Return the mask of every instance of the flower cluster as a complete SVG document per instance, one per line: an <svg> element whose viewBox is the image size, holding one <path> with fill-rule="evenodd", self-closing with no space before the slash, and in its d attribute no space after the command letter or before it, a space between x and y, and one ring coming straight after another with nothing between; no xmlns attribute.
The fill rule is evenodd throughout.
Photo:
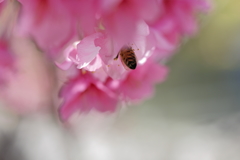
<svg viewBox="0 0 240 160"><path fill-rule="evenodd" d="M107 73L103 70L97 70L93 73L83 69L76 71L76 73L61 90L60 95L62 98L63 96L65 100L60 110L61 119L65 120L72 114L77 110L83 111L88 111L93 108L101 112L106 111L115 111L117 104L121 101L135 100L136 101L149 97L153 92L153 85L158 82L162 82L165 78L167 74L167 68L163 66L157 64L149 60L135 70L128 73L123 79L119 80L115 80L107 75Z"/></svg>
<svg viewBox="0 0 240 160"><path fill-rule="evenodd" d="M36 45L42 51L60 68L69 74L67 82L63 85L60 91L60 97L64 100L59 110L62 119L66 120L76 111L86 112L95 109L102 112L109 111L114 111L121 101L139 101L150 97L153 93L155 84L163 81L166 77L168 69L162 64L158 64L163 60L170 57L180 42L180 38L186 35L190 35L196 32L197 28L195 13L199 11L204 11L208 9L208 3L204 0L100 0L18 0L19 11L13 32L33 40ZM2 51L0 42L0 55L9 56L7 51ZM136 63L136 69L131 70L128 65L130 63ZM2 5L6 5L4 0L0 5L0 12L1 14ZM1 61L0 67L5 64ZM125 51L127 47L131 51Z"/></svg>

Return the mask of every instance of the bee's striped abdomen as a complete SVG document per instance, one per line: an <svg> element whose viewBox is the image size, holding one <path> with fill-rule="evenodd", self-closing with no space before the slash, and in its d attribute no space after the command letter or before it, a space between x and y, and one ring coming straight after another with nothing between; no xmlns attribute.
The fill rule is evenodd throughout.
<svg viewBox="0 0 240 160"><path fill-rule="evenodd" d="M129 50L121 50L120 57L121 55L122 60L127 67L131 69L135 69L137 66L137 62L135 54L132 48L127 49Z"/></svg>
<svg viewBox="0 0 240 160"><path fill-rule="evenodd" d="M137 59L134 51L131 46L123 46L120 51L119 51L117 55L114 59L115 60L117 60L120 53L120 55L123 66L124 64L125 69L126 67L130 69L136 69L137 65Z"/></svg>

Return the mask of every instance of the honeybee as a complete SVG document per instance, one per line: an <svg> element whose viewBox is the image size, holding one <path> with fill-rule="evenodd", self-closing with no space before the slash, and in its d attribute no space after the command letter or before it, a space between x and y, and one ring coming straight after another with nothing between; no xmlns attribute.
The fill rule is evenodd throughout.
<svg viewBox="0 0 240 160"><path fill-rule="evenodd" d="M117 60L120 53L121 60L124 66L126 66L128 68L133 70L136 69L137 65L137 59L134 51L132 47L130 46L123 46L120 51L119 51L117 55L114 59L115 60Z"/></svg>

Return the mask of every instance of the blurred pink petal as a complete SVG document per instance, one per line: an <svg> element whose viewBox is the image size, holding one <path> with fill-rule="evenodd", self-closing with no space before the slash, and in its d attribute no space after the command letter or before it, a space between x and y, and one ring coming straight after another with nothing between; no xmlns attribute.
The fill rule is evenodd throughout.
<svg viewBox="0 0 240 160"><path fill-rule="evenodd" d="M68 46L63 52L63 57L61 58L63 58L62 62L58 61L55 62L55 63L60 69L64 70L68 70L72 65L73 64L78 64L78 60L77 45L80 42L77 42L73 43L74 44Z"/></svg>
<svg viewBox="0 0 240 160"><path fill-rule="evenodd" d="M94 42L96 38L97 38L102 34L98 33L96 33L86 37L82 40L80 42L77 46L78 57L77 62L78 60L78 69L80 69L87 66L97 55L99 53L100 47L97 46L96 47Z"/></svg>
<svg viewBox="0 0 240 160"><path fill-rule="evenodd" d="M154 28L150 28L150 33L146 38L146 48L151 51L150 54L151 57L150 58L157 60L162 60L160 59L169 58L171 55L172 57L173 52L178 46L178 36L173 32L168 35L172 37L167 37L165 33L163 32L164 33L159 32L155 29Z"/></svg>
<svg viewBox="0 0 240 160"><path fill-rule="evenodd" d="M71 19L72 17L76 22L77 20L80 30L80 34L84 36L87 36L94 33L96 30L96 28L98 21L96 18L96 15L98 11L99 7L99 3L103 3L101 1L95 0L61 0L61 1L67 9L71 15Z"/></svg>
<svg viewBox="0 0 240 160"><path fill-rule="evenodd" d="M57 56L55 52L59 52L71 39L75 33L75 22L72 18L71 15L62 2L57 0L18 0L21 4L21 13L19 19L19 26L18 30L22 33L30 36L36 41L38 46L45 51L52 54L50 56Z"/></svg>
<svg viewBox="0 0 240 160"><path fill-rule="evenodd" d="M163 82L166 78L168 72L167 68L156 63L150 60L147 61L147 62L140 66L135 70L131 71L125 79L119 83L119 86L117 86L116 91L123 95L127 100L142 100L150 97L153 93L154 89L154 85L157 83Z"/></svg>
<svg viewBox="0 0 240 160"><path fill-rule="evenodd" d="M104 65L103 68L103 69L107 74L110 77L117 80L123 79L127 73L127 71L124 67L119 57L117 60L114 60L110 61L108 65Z"/></svg>
<svg viewBox="0 0 240 160"><path fill-rule="evenodd" d="M189 35L194 34L197 30L197 25L195 15L195 11L207 11L209 8L209 4L204 0L175 0L167 1L169 0L164 0L159 2L159 6L161 9L161 14L158 19L153 23L149 23L150 33L147 39L147 47L152 46L153 51L152 53L154 58L161 59L168 58L172 55L174 50L178 47L179 43L181 37L187 34Z"/></svg>
<svg viewBox="0 0 240 160"><path fill-rule="evenodd" d="M4 0L0 0L0 14L1 12L1 11L4 6Z"/></svg>
<svg viewBox="0 0 240 160"><path fill-rule="evenodd" d="M115 41L121 45L123 45L128 42L133 40L135 33L135 31L137 27L136 22L139 20L134 16L136 15L131 14L131 11L127 11L124 9L120 9L114 13L108 15L103 17L104 26L106 27L106 31L110 36Z"/></svg>
<svg viewBox="0 0 240 160"><path fill-rule="evenodd" d="M101 15L104 27L105 27L106 31L114 41L116 41L122 46L127 43L133 41L136 31L138 22L142 20L150 21L154 20L158 17L159 11L156 0L147 0L149 1L141 0L118 0L120 1L115 1L115 3L111 3L111 9L105 7L101 8L102 13Z"/></svg>
<svg viewBox="0 0 240 160"><path fill-rule="evenodd" d="M72 65L72 61L65 61L61 63L57 62L55 62L56 66L63 70L65 70L69 69Z"/></svg>
<svg viewBox="0 0 240 160"><path fill-rule="evenodd" d="M62 89L61 93L61 97L65 100L64 101L59 111L62 120L67 120L73 113L78 111L83 112L87 112L93 109L95 109L101 112L111 111L111 112L115 110L118 101L117 100L114 93L105 86L102 82L95 79L91 74L87 72L86 73L82 73L81 74L82 70L80 70L79 75L73 79L68 82Z"/></svg>
<svg viewBox="0 0 240 160"><path fill-rule="evenodd" d="M0 39L0 85L2 85L6 83L7 82L10 75L11 74L12 74L15 69L14 62L15 62L15 58L12 50L11 50L9 42L8 42L4 39Z"/></svg>
<svg viewBox="0 0 240 160"><path fill-rule="evenodd" d="M109 77L106 72L105 72L103 68L100 68L98 69L93 72L92 73L93 77L94 77L100 81L103 82L105 82L108 77Z"/></svg>
<svg viewBox="0 0 240 160"><path fill-rule="evenodd" d="M69 69L72 65L73 64L77 65L77 68L80 69L84 68L85 69L89 71L94 71L102 67L102 61L100 57L98 55L100 48L99 46L95 46L95 45L94 41L102 34L100 33L95 33L93 34L88 36L83 39L79 42L76 42L66 48L63 53L64 53L64 58L63 62L56 62L56 65L60 68L64 70L65 70Z"/></svg>
<svg viewBox="0 0 240 160"><path fill-rule="evenodd" d="M108 64L110 60L111 61L115 57L117 52L114 47L114 43L111 39L107 34L103 32L99 37L95 39L95 45L100 47L99 54L99 55L101 58L103 62L103 63ZM119 48L120 50L120 47Z"/></svg>
<svg viewBox="0 0 240 160"><path fill-rule="evenodd" d="M173 30L173 32L177 31L179 35L186 34L191 34L195 33L197 29L197 25L195 19L195 12L198 11L206 11L209 9L209 5L206 0L170 0L172 1L166 0L164 0L160 2L160 6L162 10L161 16L159 18L155 23L153 27L157 29L161 32L170 34Z"/></svg>
<svg viewBox="0 0 240 160"><path fill-rule="evenodd" d="M20 38L17 38L12 41L13 42L12 49L16 56L15 62L14 66L16 67L16 73L10 75L7 82L5 86L1 88L0 96L3 102L5 102L7 105L9 107L19 114L25 114L45 110L49 107L49 103L54 85L50 84L51 80L49 77L48 65L40 55L30 43L25 40Z"/></svg>
<svg viewBox="0 0 240 160"><path fill-rule="evenodd" d="M97 55L86 67L83 68L86 69L88 71L92 71L93 72L102 67L102 62L101 58Z"/></svg>

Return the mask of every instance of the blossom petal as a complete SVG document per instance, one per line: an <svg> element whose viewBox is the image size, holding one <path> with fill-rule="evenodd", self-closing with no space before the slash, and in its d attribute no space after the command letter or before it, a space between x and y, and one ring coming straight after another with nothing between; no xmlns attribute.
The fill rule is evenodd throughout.
<svg viewBox="0 0 240 160"><path fill-rule="evenodd" d="M100 36L102 34L98 33L94 33L96 34L93 34L84 38L77 46L78 56L79 60L78 61L78 68L80 69L87 66L96 56L99 53L100 47L96 46L94 42L94 40Z"/></svg>
<svg viewBox="0 0 240 160"><path fill-rule="evenodd" d="M127 74L127 70L124 67L119 57L117 60L114 60L110 61L108 65L104 65L103 68L108 75L109 76L114 79L119 79L117 80L124 79L125 75Z"/></svg>
<svg viewBox="0 0 240 160"><path fill-rule="evenodd" d="M86 67L83 68L85 69L92 72L95 71L101 67L102 67L102 62L101 58L97 55Z"/></svg>
<svg viewBox="0 0 240 160"><path fill-rule="evenodd" d="M118 102L117 96L116 96L114 92L109 89L105 84L105 83L96 79L91 73L87 71L82 73L82 70L79 70L79 75L77 75L67 83L64 86L61 90L61 94L60 96L64 101L59 110L59 113L63 121L68 119L74 112L78 111L83 112L87 112L93 109L95 109L101 112L110 111L110 112L114 111Z"/></svg>
<svg viewBox="0 0 240 160"><path fill-rule="evenodd" d="M123 97L133 100L142 100L148 98L153 94L155 82L156 83L162 82L165 79L167 75L167 71L166 67L161 66L157 64L153 61L152 60L148 60L147 62L140 66L135 70L131 71L123 81L119 84L117 89L116 90L121 94L123 94Z"/></svg>

